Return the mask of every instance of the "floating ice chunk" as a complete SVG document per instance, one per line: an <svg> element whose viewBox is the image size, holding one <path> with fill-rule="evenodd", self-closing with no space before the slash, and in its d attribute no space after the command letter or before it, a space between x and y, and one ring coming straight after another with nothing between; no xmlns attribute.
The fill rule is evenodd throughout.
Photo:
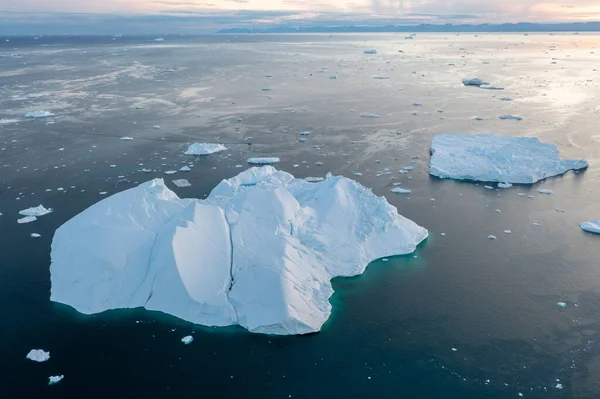
<svg viewBox="0 0 600 399"><path fill-rule="evenodd" d="M36 233L32 233L30 236L30 237L35 238L40 238L41 236L40 234Z"/></svg>
<svg viewBox="0 0 600 399"><path fill-rule="evenodd" d="M160 129L160 126L159 125L155 125L154 124L153 129Z"/></svg>
<svg viewBox="0 0 600 399"><path fill-rule="evenodd" d="M493 190L494 188L494 187L486 185L485 184L484 188L489 190Z"/></svg>
<svg viewBox="0 0 600 399"><path fill-rule="evenodd" d="M426 230L398 214L397 209L365 187L347 178L328 175L324 181L314 184L268 166L251 168L218 184L206 200L180 199L159 178L104 199L73 218L57 229L52 245L50 273L51 277L51 300L67 304L86 314L98 313L111 309L140 307L163 312L194 323L212 326L240 325L252 332L272 334L304 334L318 331L331 314L332 277L360 275L371 261L387 257L412 253L428 234Z"/></svg>
<svg viewBox="0 0 600 399"><path fill-rule="evenodd" d="M25 117L28 118L45 118L50 116L54 116L55 114L51 112L47 111L33 111L25 114Z"/></svg>
<svg viewBox="0 0 600 399"><path fill-rule="evenodd" d="M372 55L377 54L377 51L374 49L370 49L372 50L366 50L362 52L365 54Z"/></svg>
<svg viewBox="0 0 600 399"><path fill-rule="evenodd" d="M0 125L16 123L20 121L16 119L0 119Z"/></svg>
<svg viewBox="0 0 600 399"><path fill-rule="evenodd" d="M473 117L473 119L478 121L482 121L486 119L485 117L477 116L475 117Z"/></svg>
<svg viewBox="0 0 600 399"><path fill-rule="evenodd" d="M454 352L458 351L458 349L453 347L453 348L450 349Z"/></svg>
<svg viewBox="0 0 600 399"><path fill-rule="evenodd" d="M24 210L19 211L19 214L23 216L32 216L39 217L53 212L53 209L51 208L46 209L43 205L40 205L36 207L32 207Z"/></svg>
<svg viewBox="0 0 600 399"><path fill-rule="evenodd" d="M522 116L514 115L501 115L500 114L499 119L506 120L516 120L520 121L524 119L523 118Z"/></svg>
<svg viewBox="0 0 600 399"><path fill-rule="evenodd" d="M250 158L246 161L250 164L256 164L261 165L272 164L280 162L280 159L277 157L253 157L255 158Z"/></svg>
<svg viewBox="0 0 600 399"><path fill-rule="evenodd" d="M165 171L164 174L168 175L172 175L178 172L175 170L167 170L169 171Z"/></svg>
<svg viewBox="0 0 600 399"><path fill-rule="evenodd" d="M123 137L121 137L120 140L129 141L134 140L134 138L133 137L125 136Z"/></svg>
<svg viewBox="0 0 600 399"><path fill-rule="evenodd" d="M411 193L411 190L407 189L405 189L398 187L396 187L392 189L391 192L398 194L407 194Z"/></svg>
<svg viewBox="0 0 600 399"><path fill-rule="evenodd" d="M489 235L488 238L489 239L493 240L497 239L497 237L493 235Z"/></svg>
<svg viewBox="0 0 600 399"><path fill-rule="evenodd" d="M181 172L190 172L191 170L191 168L187 166L184 166L178 170Z"/></svg>
<svg viewBox="0 0 600 399"><path fill-rule="evenodd" d="M189 187L191 187L191 185L188 180L184 179L176 179L178 180L173 180L173 184L180 188Z"/></svg>
<svg viewBox="0 0 600 399"><path fill-rule="evenodd" d="M548 189L539 189L537 190L540 194L544 194L549 195L553 194L553 191Z"/></svg>
<svg viewBox="0 0 600 399"><path fill-rule="evenodd" d="M189 335L182 338L181 341L186 345L190 344L195 339L191 336Z"/></svg>
<svg viewBox="0 0 600 399"><path fill-rule="evenodd" d="M468 86L476 86L478 87L482 85L486 85L490 84L486 82L479 78L473 78L469 79L463 79L462 81L463 85Z"/></svg>
<svg viewBox="0 0 600 399"><path fill-rule="evenodd" d="M304 179L305 181L313 183L320 182L324 181L326 179L322 177L308 177Z"/></svg>
<svg viewBox="0 0 600 399"><path fill-rule="evenodd" d="M362 113L361 112L360 117L367 118L379 118L379 115L378 115L371 113Z"/></svg>
<svg viewBox="0 0 600 399"><path fill-rule="evenodd" d="M308 131L303 131L299 133L301 136L306 136L310 135L310 132Z"/></svg>
<svg viewBox="0 0 600 399"><path fill-rule="evenodd" d="M600 234L600 220L596 220L594 221L584 222L580 224L580 228L586 231L591 233Z"/></svg>
<svg viewBox="0 0 600 399"><path fill-rule="evenodd" d="M154 41L159 42L161 42L165 40L164 38L160 37L156 38L155 37Z"/></svg>
<svg viewBox="0 0 600 399"><path fill-rule="evenodd" d="M50 376L49 379L48 385L54 385L58 383L62 380L64 379L64 375L60 375L58 376Z"/></svg>
<svg viewBox="0 0 600 399"><path fill-rule="evenodd" d="M27 359L37 362L45 362L50 359L50 352L45 351L41 349L32 349L26 356Z"/></svg>
<svg viewBox="0 0 600 399"><path fill-rule="evenodd" d="M379 80L387 80L391 78L388 76L374 76L371 78Z"/></svg>
<svg viewBox="0 0 600 399"><path fill-rule="evenodd" d="M513 232L510 230L504 230L504 233L506 234L510 234Z"/></svg>
<svg viewBox="0 0 600 399"><path fill-rule="evenodd" d="M207 155L227 150L225 146L221 144L211 143L194 143L189 146L187 150L184 154L187 155Z"/></svg>
<svg viewBox="0 0 600 399"><path fill-rule="evenodd" d="M561 307L562 308L566 308L567 306L568 305L564 302L557 302L557 306Z"/></svg>
<svg viewBox="0 0 600 399"><path fill-rule="evenodd" d="M487 134L472 135L456 134L441 134L433 137L431 144L430 174L442 178L474 181L531 184L548 177L559 175L569 170L579 170L589 167L586 160L560 160L557 148L553 145L539 142L538 138L524 137L498 136Z"/></svg>
<svg viewBox="0 0 600 399"><path fill-rule="evenodd" d="M555 388L560 390L563 389L563 385L561 383L557 383L555 386Z"/></svg>
<svg viewBox="0 0 600 399"><path fill-rule="evenodd" d="M362 173L358 172L352 172L353 175L358 177L362 176Z"/></svg>
<svg viewBox="0 0 600 399"><path fill-rule="evenodd" d="M507 101L505 102L513 101L513 99L509 97L503 97L498 100L503 101Z"/></svg>
<svg viewBox="0 0 600 399"><path fill-rule="evenodd" d="M507 183L502 182L498 183L498 188L506 189L511 187L513 186L511 183Z"/></svg>

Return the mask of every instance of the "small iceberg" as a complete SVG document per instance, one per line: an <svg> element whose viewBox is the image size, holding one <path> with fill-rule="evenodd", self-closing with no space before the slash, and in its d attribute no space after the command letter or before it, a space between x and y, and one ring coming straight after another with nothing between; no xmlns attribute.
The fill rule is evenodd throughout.
<svg viewBox="0 0 600 399"><path fill-rule="evenodd" d="M541 194L549 195L553 194L553 191L548 189L538 189L537 191Z"/></svg>
<svg viewBox="0 0 600 399"><path fill-rule="evenodd" d="M593 233L596 234L600 234L600 220L596 220L594 221L584 222L580 224L580 228L587 232Z"/></svg>
<svg viewBox="0 0 600 399"><path fill-rule="evenodd" d="M469 79L467 78L462 80L463 85L468 86L475 86L479 87L483 85L487 85L490 84L486 82L479 78L473 78Z"/></svg>
<svg viewBox="0 0 600 399"><path fill-rule="evenodd" d="M54 113L47 111L33 111L25 114L25 117L28 118L44 118L56 115Z"/></svg>
<svg viewBox="0 0 600 399"><path fill-rule="evenodd" d="M272 164L280 162L280 158L276 157L256 157L252 158L248 158L247 163L252 164L263 165Z"/></svg>
<svg viewBox="0 0 600 399"><path fill-rule="evenodd" d="M191 336L189 335L182 338L181 341L182 342L186 345L188 345L193 342L194 338Z"/></svg>
<svg viewBox="0 0 600 399"><path fill-rule="evenodd" d="M51 208L46 209L43 205L40 205L36 207L32 207L24 210L19 211L19 214L23 216L32 216L39 217L53 212L53 209Z"/></svg>
<svg viewBox="0 0 600 399"><path fill-rule="evenodd" d="M181 188L187 187L191 187L191 185L188 180L184 179L176 179L178 180L173 180L173 184L178 187Z"/></svg>
<svg viewBox="0 0 600 399"><path fill-rule="evenodd" d="M85 314L93 314L112 309L141 307L166 313L193 323L209 326L239 325L254 333L285 335L318 332L331 314L332 278L360 275L374 260L412 253L428 235L427 230L398 214L396 208L364 186L348 178L329 174L320 183L311 183L269 166L251 168L219 183L205 200L180 198L166 186L162 179L155 179L102 200L71 219L57 229L52 242L50 272L52 301L66 304Z"/></svg>
<svg viewBox="0 0 600 399"><path fill-rule="evenodd" d="M221 144L211 143L194 143L189 146L187 150L184 154L187 155L194 155L199 156L204 155L208 155L216 153L227 150L225 146Z"/></svg>
<svg viewBox="0 0 600 399"><path fill-rule="evenodd" d="M42 236L38 233L31 233L30 236L32 238L39 238Z"/></svg>
<svg viewBox="0 0 600 399"><path fill-rule="evenodd" d="M589 166L586 160L560 160L558 149L554 145L540 142L537 138L527 137L498 136L490 134L467 135L463 134L441 134L433 137L431 143L430 174L443 179L451 179L484 182L490 182L518 184L532 184L549 177L560 175L570 170L581 170Z"/></svg>
<svg viewBox="0 0 600 399"><path fill-rule="evenodd" d="M126 141L130 141L135 139L133 137L125 136L123 137L121 137L120 140Z"/></svg>
<svg viewBox="0 0 600 399"><path fill-rule="evenodd" d="M49 379L48 385L54 385L58 383L64 379L64 375L61 375L57 376L50 376Z"/></svg>
<svg viewBox="0 0 600 399"><path fill-rule="evenodd" d="M37 362L45 362L49 360L50 358L50 352L45 351L41 349L32 349L26 356L27 359Z"/></svg>
<svg viewBox="0 0 600 399"><path fill-rule="evenodd" d="M379 118L379 115L378 115L371 113L362 113L361 112L360 117L367 118Z"/></svg>
<svg viewBox="0 0 600 399"><path fill-rule="evenodd" d="M17 219L17 223L22 224L30 223L35 221L38 219L34 216L28 216L23 218Z"/></svg>
<svg viewBox="0 0 600 399"><path fill-rule="evenodd" d="M515 120L519 121L523 120L523 118L522 116L514 115L501 115L500 114L499 119L504 120Z"/></svg>
<svg viewBox="0 0 600 399"><path fill-rule="evenodd" d="M411 190L398 187L396 187L392 189L391 192L398 194L410 194L411 192Z"/></svg>
<svg viewBox="0 0 600 399"><path fill-rule="evenodd" d="M370 49L372 50L367 50L363 51L364 54L371 55L377 54L377 51L374 49Z"/></svg>

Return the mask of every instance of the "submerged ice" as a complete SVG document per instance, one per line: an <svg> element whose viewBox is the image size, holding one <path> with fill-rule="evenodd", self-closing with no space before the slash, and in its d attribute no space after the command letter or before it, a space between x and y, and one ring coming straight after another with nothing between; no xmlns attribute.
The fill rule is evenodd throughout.
<svg viewBox="0 0 600 399"><path fill-rule="evenodd" d="M52 243L51 300L67 304L88 315L111 309L142 307L167 313L191 322L211 326L240 325L252 332L274 334L303 334L318 331L331 314L332 277L360 275L369 263L380 258L411 253L427 236L427 230L398 214L397 209L362 185L345 177L328 175L324 181L311 183L269 166L251 168L217 185L206 200L181 199L166 187L162 179L156 179L103 200L68 221L57 230Z"/></svg>
<svg viewBox="0 0 600 399"><path fill-rule="evenodd" d="M560 160L558 149L554 145L540 142L537 138L525 137L498 136L490 134L467 135L463 134L441 134L433 137L431 144L430 174L442 178L489 182L531 184L549 177L563 174L569 170L578 170L588 168L588 163L584 160Z"/></svg>

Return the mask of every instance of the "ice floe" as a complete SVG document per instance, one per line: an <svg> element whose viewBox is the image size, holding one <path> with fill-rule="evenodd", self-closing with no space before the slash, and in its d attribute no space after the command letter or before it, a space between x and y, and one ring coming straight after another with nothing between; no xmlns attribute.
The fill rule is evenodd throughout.
<svg viewBox="0 0 600 399"><path fill-rule="evenodd" d="M189 146L187 150L184 154L187 155L208 155L219 152L227 150L225 146L221 144L211 143L194 143Z"/></svg>
<svg viewBox="0 0 600 399"><path fill-rule="evenodd" d="M461 134L441 134L433 137L431 143L430 175L442 178L473 181L530 184L549 177L563 174L569 170L578 170L588 168L588 163L584 160L560 160L558 149L554 145L540 142L537 138L526 137L499 136L488 134L469 135Z"/></svg>
<svg viewBox="0 0 600 399"><path fill-rule="evenodd" d="M335 277L360 275L370 262L381 258L412 253L428 234L427 230L398 214L397 209L365 187L345 177L328 175L324 181L311 183L269 166L251 168L217 185L206 200L182 199L166 187L162 179L153 180L100 201L59 227L53 239L51 255L51 300L67 304L86 314L98 313L109 309L142 307L167 313L194 323L212 326L240 325L252 332L274 334L303 334L318 331L331 314L329 299L333 292L330 280Z"/></svg>

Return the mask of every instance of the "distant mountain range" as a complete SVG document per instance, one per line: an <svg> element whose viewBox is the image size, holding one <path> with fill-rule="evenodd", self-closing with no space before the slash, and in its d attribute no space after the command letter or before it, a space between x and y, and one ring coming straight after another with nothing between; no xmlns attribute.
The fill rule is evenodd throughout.
<svg viewBox="0 0 600 399"><path fill-rule="evenodd" d="M220 29L218 33L234 34L255 33L363 33L390 32L410 32L414 33L425 32L469 32L474 33L497 32L596 32L600 31L600 22L587 22L585 23L554 23L550 24L532 23L481 24L473 25L466 24L458 25L449 24L437 25L432 24L410 25L403 26L397 25L371 26L352 25L346 26L298 26L294 27L290 25L255 28L248 27Z"/></svg>

